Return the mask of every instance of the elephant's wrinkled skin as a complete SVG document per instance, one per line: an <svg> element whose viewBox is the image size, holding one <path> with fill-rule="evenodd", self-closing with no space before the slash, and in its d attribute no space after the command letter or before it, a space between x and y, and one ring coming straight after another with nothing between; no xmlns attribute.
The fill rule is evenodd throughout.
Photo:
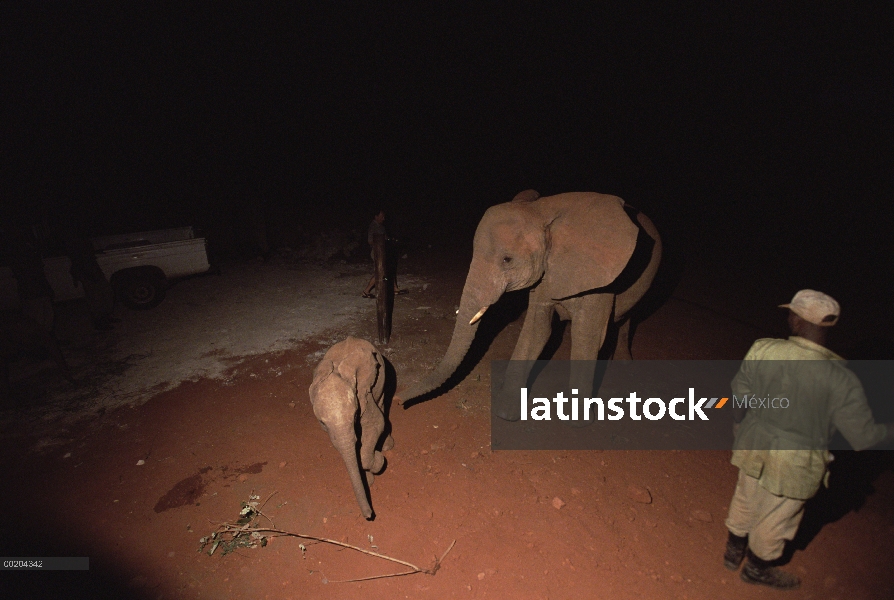
<svg viewBox="0 0 894 600"><path fill-rule="evenodd" d="M550 336L554 311L563 320L571 320L571 359L595 361L606 336L609 323L619 323L616 356L630 359L628 311L641 299L651 284L660 263L662 248L660 236L649 218L627 205L618 197L588 192L568 193L542 198L533 189L519 193L513 201L494 206L486 211L475 233L472 260L464 287L452 340L440 363L430 375L410 389L398 393L402 403L435 390L455 371L472 344L480 317L504 292L530 288L528 309L512 359L518 361L536 361ZM495 407L497 415L508 420L518 419L518 405ZM590 373L578 373L578 380L593 379Z"/></svg>
<svg viewBox="0 0 894 600"><path fill-rule="evenodd" d="M369 483L373 482L373 475L381 472L385 464L384 456L376 448L385 428L383 409L385 381L385 368L384 359L372 344L364 340L350 337L330 348L316 368L309 393L314 413L344 461L361 512L366 519L374 518L361 475L361 466ZM390 435L385 439L382 450L388 450L394 445ZM357 428L358 414L361 437L358 466Z"/></svg>

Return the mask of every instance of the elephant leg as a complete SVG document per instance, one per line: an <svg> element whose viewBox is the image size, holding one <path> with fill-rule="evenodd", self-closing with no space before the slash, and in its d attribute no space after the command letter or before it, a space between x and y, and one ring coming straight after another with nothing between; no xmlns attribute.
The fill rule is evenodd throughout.
<svg viewBox="0 0 894 600"><path fill-rule="evenodd" d="M509 421L516 421L520 419L520 407L517 401L519 388L526 387L531 368L531 363L538 358L551 334L554 304L550 299L538 297L544 293L536 288L530 295L529 305L523 326L500 390L495 399L497 403L495 413L499 418Z"/></svg>
<svg viewBox="0 0 894 600"><path fill-rule="evenodd" d="M630 340L631 320L628 318L624 318L618 326L618 335L617 344L612 358L615 360L631 360L632 358L630 346Z"/></svg>
<svg viewBox="0 0 894 600"><path fill-rule="evenodd" d="M610 294L590 294L575 299L569 309L572 314L571 333L571 361L595 361L606 337L608 323L611 319L614 305L614 296Z"/></svg>
<svg viewBox="0 0 894 600"><path fill-rule="evenodd" d="M384 430L384 415L376 403L370 398L361 419L361 437L360 458L363 469L375 474L380 472L384 467L385 459L381 453L375 449Z"/></svg>
<svg viewBox="0 0 894 600"><path fill-rule="evenodd" d="M381 386L378 382L372 391L373 397L380 398L376 403L383 415L383 428L385 424L384 421L384 377L381 377ZM387 451L392 449L394 445L394 441L392 435L388 434L383 442L382 447L382 451Z"/></svg>
<svg viewBox="0 0 894 600"><path fill-rule="evenodd" d="M592 294L575 299L569 308L572 313L571 334L571 358L569 378L569 387L572 394L578 397L592 397L594 380L596 372L596 360L606 336L608 324L611 319L614 300L612 294ZM581 426L587 423L580 416L579 420L570 422L575 426Z"/></svg>
<svg viewBox="0 0 894 600"><path fill-rule="evenodd" d="M529 305L520 335L510 360L517 361L534 361L539 357L551 334L552 328L552 319L555 308L555 303L545 296L545 292L538 287L530 293Z"/></svg>

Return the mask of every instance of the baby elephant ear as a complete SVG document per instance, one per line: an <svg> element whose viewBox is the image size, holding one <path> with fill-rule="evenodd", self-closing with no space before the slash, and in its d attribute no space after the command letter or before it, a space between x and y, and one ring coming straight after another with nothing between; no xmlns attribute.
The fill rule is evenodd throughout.
<svg viewBox="0 0 894 600"><path fill-rule="evenodd" d="M532 202L540 198L540 194L535 190L529 189L518 193L512 200L512 202Z"/></svg>
<svg viewBox="0 0 894 600"><path fill-rule="evenodd" d="M560 299L607 286L613 282L623 270L634 252L639 230L623 209L623 201L618 197L593 193L570 193L551 197L540 202L550 201L555 217L548 227L549 245L544 281L553 299Z"/></svg>
<svg viewBox="0 0 894 600"><path fill-rule="evenodd" d="M311 384L309 387L309 393L312 404L316 399L316 390L328 376L334 372L334 365L331 360L325 359L314 369L313 379Z"/></svg>
<svg viewBox="0 0 894 600"><path fill-rule="evenodd" d="M376 357L376 348L363 340L355 339L348 353L339 367L339 372L344 379L353 383L356 393L368 391L375 381L378 364Z"/></svg>

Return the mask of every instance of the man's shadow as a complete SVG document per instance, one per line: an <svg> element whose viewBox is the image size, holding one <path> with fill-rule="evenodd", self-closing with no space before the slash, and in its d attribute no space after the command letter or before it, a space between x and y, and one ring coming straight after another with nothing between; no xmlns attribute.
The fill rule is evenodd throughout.
<svg viewBox="0 0 894 600"><path fill-rule="evenodd" d="M868 499L876 490L873 484L884 472L894 472L894 448L886 446L879 449L857 452L853 450L838 450L833 452L834 460L829 466L829 488L821 487L819 492L805 504L805 513L795 538L786 547L783 559L788 562L796 550L804 550L813 540L825 525L836 522L852 511L857 512L864 507ZM887 340L875 338L858 343L846 353L849 368L860 377L876 423L894 422L894 404L891 399L894 388L894 372L881 362L894 359L894 344ZM848 445L838 433L830 444L831 448Z"/></svg>

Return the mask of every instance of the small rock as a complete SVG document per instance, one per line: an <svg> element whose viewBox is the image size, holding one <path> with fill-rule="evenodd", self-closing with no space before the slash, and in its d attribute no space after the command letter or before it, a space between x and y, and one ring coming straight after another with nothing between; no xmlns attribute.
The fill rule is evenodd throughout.
<svg viewBox="0 0 894 600"><path fill-rule="evenodd" d="M554 497L552 500L552 506L557 509L561 509L564 505L565 507L565 502L563 501L558 497Z"/></svg>
<svg viewBox="0 0 894 600"><path fill-rule="evenodd" d="M708 511L700 509L696 509L691 512L692 518L698 521L709 523L713 522L712 514Z"/></svg>
<svg viewBox="0 0 894 600"><path fill-rule="evenodd" d="M571 491L572 495L580 495L581 493L581 491L580 490L576 488L572 488Z"/></svg>
<svg viewBox="0 0 894 600"><path fill-rule="evenodd" d="M243 482L247 481L248 477L246 476L248 475L242 474L237 478L239 482Z"/></svg>
<svg viewBox="0 0 894 600"><path fill-rule="evenodd" d="M476 452L471 453L470 458L476 458L480 455L479 454L476 450Z"/></svg>
<svg viewBox="0 0 894 600"><path fill-rule="evenodd" d="M628 486L627 494L630 499L636 502L646 504L652 504L652 496L648 489L635 485Z"/></svg>
<svg viewBox="0 0 894 600"><path fill-rule="evenodd" d="M296 405L295 402L289 402L288 404L289 408L295 408Z"/></svg>
<svg viewBox="0 0 894 600"><path fill-rule="evenodd" d="M63 457L65 459L70 458L71 456L71 452L67 452Z"/></svg>
<svg viewBox="0 0 894 600"><path fill-rule="evenodd" d="M670 576L670 579L675 582L682 583L683 581L683 577L678 574L674 574Z"/></svg>
<svg viewBox="0 0 894 600"><path fill-rule="evenodd" d="M287 462L286 461L282 461L279 463L279 467L282 468L284 468L287 464Z"/></svg>
<svg viewBox="0 0 894 600"><path fill-rule="evenodd" d="M428 450L424 449L419 452L423 455L427 455L428 454Z"/></svg>
<svg viewBox="0 0 894 600"><path fill-rule="evenodd" d="M137 461L136 466L141 466L145 464L145 460L141 459Z"/></svg>
<svg viewBox="0 0 894 600"><path fill-rule="evenodd" d="M477 578L479 581L484 579L485 578L485 574L486 573L482 572L477 575Z"/></svg>

